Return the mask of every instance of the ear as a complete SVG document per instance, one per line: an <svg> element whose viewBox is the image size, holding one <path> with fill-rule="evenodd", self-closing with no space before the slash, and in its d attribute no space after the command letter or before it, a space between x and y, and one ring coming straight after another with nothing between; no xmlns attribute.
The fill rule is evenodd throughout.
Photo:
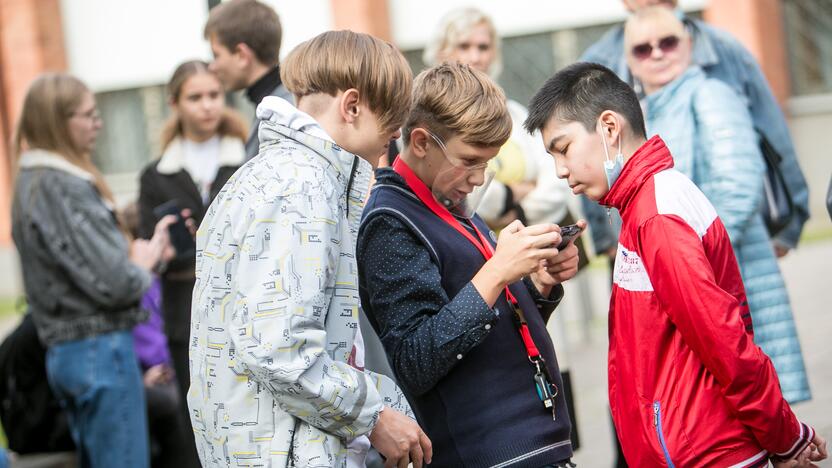
<svg viewBox="0 0 832 468"><path fill-rule="evenodd" d="M414 127L410 134L409 145L411 153L420 158L424 158L427 154L429 145L433 143L432 139L425 129L417 127Z"/></svg>
<svg viewBox="0 0 832 468"><path fill-rule="evenodd" d="M237 44L232 52L235 55L244 60L247 65L254 63L258 61L256 55L252 49L246 44L241 42Z"/></svg>
<svg viewBox="0 0 832 468"><path fill-rule="evenodd" d="M607 140L607 144L611 146L616 145L623 132L623 126L624 120L619 114L611 110L604 110L599 118L603 137Z"/></svg>
<svg viewBox="0 0 832 468"><path fill-rule="evenodd" d="M357 120L360 113L360 94L358 90L354 88L351 88L343 92L339 104L339 111L343 120L351 125Z"/></svg>

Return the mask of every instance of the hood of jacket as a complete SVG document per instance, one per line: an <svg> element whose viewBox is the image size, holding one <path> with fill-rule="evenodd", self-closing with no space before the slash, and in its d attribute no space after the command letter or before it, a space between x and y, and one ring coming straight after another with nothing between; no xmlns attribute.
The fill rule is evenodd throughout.
<svg viewBox="0 0 832 468"><path fill-rule="evenodd" d="M345 176L349 178L349 182L345 181L345 186L352 187L368 187L372 171L372 165L362 158L340 147L319 123L308 114L300 110L284 99L276 96L267 96L257 108L257 118L261 120L259 132L259 139L262 146L274 144L286 139L290 139L310 149L324 158L331 163L340 176Z"/></svg>

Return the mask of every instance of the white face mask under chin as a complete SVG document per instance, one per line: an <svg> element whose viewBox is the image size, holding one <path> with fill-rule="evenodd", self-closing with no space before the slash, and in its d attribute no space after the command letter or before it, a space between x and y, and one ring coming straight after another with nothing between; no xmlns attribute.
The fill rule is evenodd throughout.
<svg viewBox="0 0 832 468"><path fill-rule="evenodd" d="M623 169L624 163L624 159L621 148L622 140L621 135L619 135L618 142L618 152L614 159L610 159L608 147L606 140L603 135L603 131L598 131L602 141L605 153L604 168L608 184L608 189L611 189L612 185L616 182Z"/></svg>

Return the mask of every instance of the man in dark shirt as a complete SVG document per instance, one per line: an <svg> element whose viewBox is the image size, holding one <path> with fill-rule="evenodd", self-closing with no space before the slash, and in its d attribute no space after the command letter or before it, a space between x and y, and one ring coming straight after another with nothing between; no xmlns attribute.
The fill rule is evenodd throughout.
<svg viewBox="0 0 832 468"><path fill-rule="evenodd" d="M380 169L359 230L357 249L360 300L368 318L380 338L396 376L434 447L434 466L566 466L572 454L569 420L553 345L544 324L564 294L560 283L574 276L578 262L577 248L571 244L559 251L560 228L553 224L525 227L518 220L503 229L498 240L475 213L474 188L488 185L488 164L511 133L511 121L502 91L484 74L462 64L444 64L421 73L414 84L414 105L403 130L405 149L392 168Z"/></svg>
<svg viewBox="0 0 832 468"><path fill-rule="evenodd" d="M256 108L266 96L277 96L293 103L293 97L282 84L278 65L282 31L278 15L272 8L255 0L231 0L214 7L211 11L204 30L205 37L210 41L214 59L210 66L211 70L216 73L227 89L233 91L246 89L246 96ZM260 121L255 116L246 145L246 156L249 160L259 152L258 130Z"/></svg>

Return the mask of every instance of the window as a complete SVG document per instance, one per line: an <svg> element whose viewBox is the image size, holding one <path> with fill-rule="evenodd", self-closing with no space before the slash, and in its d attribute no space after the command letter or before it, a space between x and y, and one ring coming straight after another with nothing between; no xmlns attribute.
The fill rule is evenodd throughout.
<svg viewBox="0 0 832 468"><path fill-rule="evenodd" d="M784 5L784 16L793 94L798 95L832 93L832 3L828 0L785 0Z"/></svg>

